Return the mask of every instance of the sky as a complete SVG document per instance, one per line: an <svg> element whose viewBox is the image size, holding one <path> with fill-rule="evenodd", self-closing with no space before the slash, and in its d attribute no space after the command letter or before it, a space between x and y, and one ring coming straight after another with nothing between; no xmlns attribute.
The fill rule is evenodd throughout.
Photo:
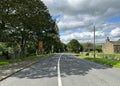
<svg viewBox="0 0 120 86"><path fill-rule="evenodd" d="M107 37L111 37L110 38L111 41L115 41L119 39L120 39L120 0L42 0L46 6L47 6L50 13L53 19L56 19L57 24L59 28L60 36L60 38L63 43L67 43L72 39L76 39L81 43L89 42L93 42L94 32L93 26L94 28L94 25L96 30L95 35L96 39L96 43L104 43Z"/></svg>

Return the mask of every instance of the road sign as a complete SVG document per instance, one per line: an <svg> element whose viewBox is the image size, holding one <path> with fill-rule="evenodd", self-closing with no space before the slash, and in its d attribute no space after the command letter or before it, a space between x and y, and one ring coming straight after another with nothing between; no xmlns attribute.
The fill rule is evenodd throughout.
<svg viewBox="0 0 120 86"><path fill-rule="evenodd" d="M43 50L43 41L39 41L38 48L39 50Z"/></svg>

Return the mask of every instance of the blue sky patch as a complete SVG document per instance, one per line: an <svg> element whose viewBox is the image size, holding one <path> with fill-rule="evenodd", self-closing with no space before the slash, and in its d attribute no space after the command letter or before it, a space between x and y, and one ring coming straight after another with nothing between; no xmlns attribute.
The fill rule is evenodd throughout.
<svg viewBox="0 0 120 86"><path fill-rule="evenodd" d="M120 22L120 16L116 16L118 17L113 17L106 20L106 21L114 23Z"/></svg>
<svg viewBox="0 0 120 86"><path fill-rule="evenodd" d="M54 16L53 14L52 19L55 19L60 18L60 15L56 15Z"/></svg>

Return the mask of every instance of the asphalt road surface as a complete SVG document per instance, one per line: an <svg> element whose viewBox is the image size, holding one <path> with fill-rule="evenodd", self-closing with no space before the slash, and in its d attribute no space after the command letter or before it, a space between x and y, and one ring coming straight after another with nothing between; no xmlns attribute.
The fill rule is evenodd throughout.
<svg viewBox="0 0 120 86"><path fill-rule="evenodd" d="M0 86L120 86L120 69L112 68L108 67L85 60L78 58L69 54L56 54L56 55L48 57L40 61L40 62L35 64L30 67L23 70L0 82Z"/></svg>

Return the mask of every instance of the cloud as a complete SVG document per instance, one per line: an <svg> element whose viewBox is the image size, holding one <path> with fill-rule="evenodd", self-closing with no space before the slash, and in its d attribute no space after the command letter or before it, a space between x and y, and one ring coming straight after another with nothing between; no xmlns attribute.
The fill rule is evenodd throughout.
<svg viewBox="0 0 120 86"><path fill-rule="evenodd" d="M78 32L71 32L73 33L69 32L68 33L62 34L60 38L62 38L60 39L66 43L68 43L70 40L75 39L79 40L81 43L85 42L89 42L87 41L92 42L93 42L93 40L94 32L80 32L82 33ZM104 36L105 38L105 33L101 31L97 31L95 35L96 36L96 40L101 40Z"/></svg>
<svg viewBox="0 0 120 86"><path fill-rule="evenodd" d="M94 16L104 16L102 15L106 16L111 14L112 15L116 15L116 12L120 12L119 7L120 9L120 4L119 6L120 0L110 0L112 1L106 0L73 0L75 1L71 0L43 0L43 1L47 6L49 9L51 14L54 15L58 14L59 12L59 14L68 15L75 15L82 14L86 14Z"/></svg>
<svg viewBox="0 0 120 86"><path fill-rule="evenodd" d="M92 24L93 24L91 20L95 18L90 17L86 15L79 15L75 16L65 15L62 17L61 17L60 21L58 23L59 28L62 29L70 29L83 28L88 26Z"/></svg>
<svg viewBox="0 0 120 86"><path fill-rule="evenodd" d="M120 0L73 0L42 0L48 8L52 16L56 16L59 15L56 20L60 31L60 37L63 42L66 43L72 39L73 38L75 38L81 41L85 42L93 39L92 32L93 34L93 27L95 24L96 28L96 41L99 42L104 42L104 41L108 35L109 36L114 40L115 40L117 36L117 38L120 38L120 36L118 32L116 32L120 29L117 27L120 27L120 21L115 22L111 22L111 19L114 18L118 17L119 19L120 13L120 4L119 6ZM68 33L69 31L69 34L65 34L63 33ZM75 31L78 30L78 32Z"/></svg>
<svg viewBox="0 0 120 86"><path fill-rule="evenodd" d="M113 37L120 37L120 28L116 28L114 29L110 32L110 35Z"/></svg>

